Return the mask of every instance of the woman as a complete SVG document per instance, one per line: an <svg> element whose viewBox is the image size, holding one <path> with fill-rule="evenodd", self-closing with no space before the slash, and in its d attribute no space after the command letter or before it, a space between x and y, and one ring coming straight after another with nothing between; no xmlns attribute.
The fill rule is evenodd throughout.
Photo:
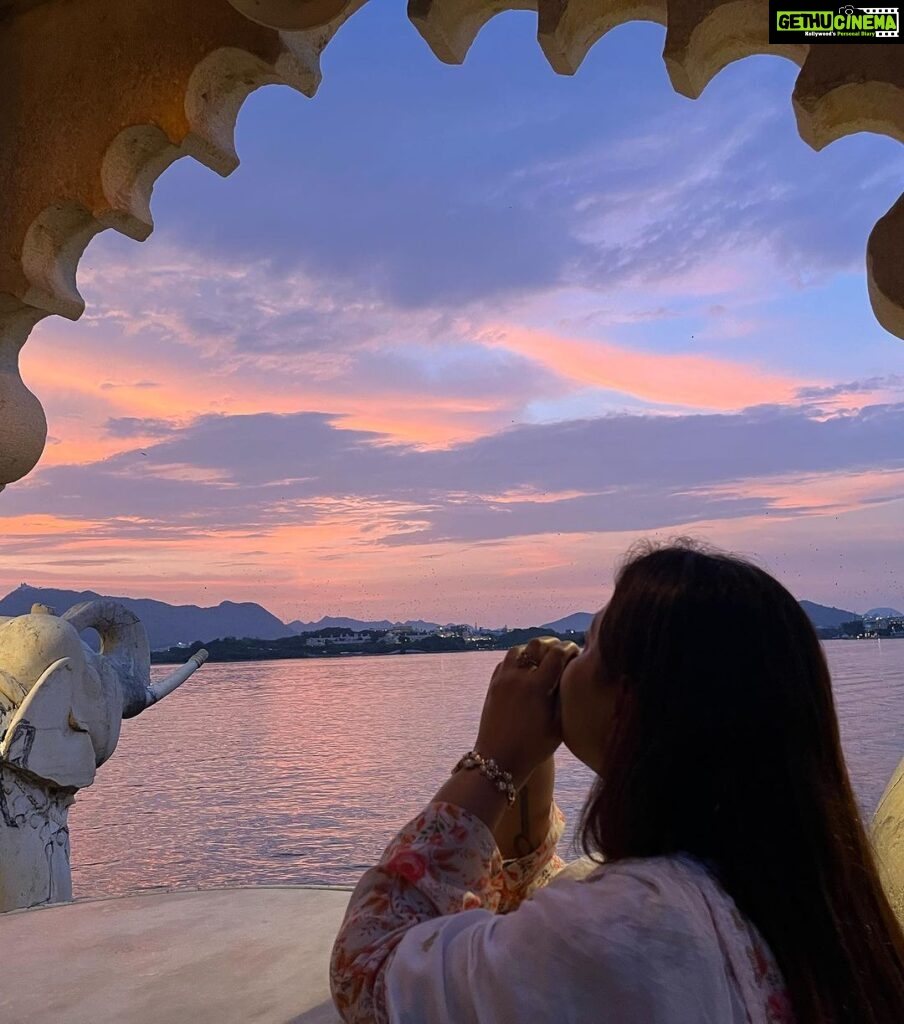
<svg viewBox="0 0 904 1024"><path fill-rule="evenodd" d="M346 1021L507 1024L591 1021L616 1024L896 1024L904 1023L904 936L880 887L841 753L828 669L817 637L799 605L779 583L752 564L683 542L660 550L646 546L620 569L612 599L587 632L584 650L546 638L509 651L490 682L475 747L418 817L405 826L355 890L333 952L332 981L335 1003ZM552 756L561 741L599 775L584 808L580 834L593 871L562 871L554 850L563 822L552 801Z"/></svg>

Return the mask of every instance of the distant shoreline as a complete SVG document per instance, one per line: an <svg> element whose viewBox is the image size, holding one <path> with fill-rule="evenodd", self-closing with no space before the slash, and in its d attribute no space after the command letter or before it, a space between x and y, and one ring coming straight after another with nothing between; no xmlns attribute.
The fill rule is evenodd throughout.
<svg viewBox="0 0 904 1024"><path fill-rule="evenodd" d="M244 663L305 660L346 660L355 658L431 654L470 653L478 651L495 651L501 653L516 645L525 643L534 636L555 636L559 639L580 644L583 640L583 634L562 635L538 629L512 631L505 636L512 638L496 643L478 643L448 640L442 647L434 644L431 650L414 643L403 648L374 644L362 649L304 650L300 643L289 649L273 649L271 645L277 645L283 642L253 640L231 641L216 640L206 644L195 643L188 647L151 652L151 664L181 664L202 648L208 650L210 662L227 663ZM820 638L822 642L888 639L904 639L899 635L891 637L851 637L837 636Z"/></svg>
<svg viewBox="0 0 904 1024"><path fill-rule="evenodd" d="M401 651L396 650L380 653L371 653L357 652L345 654L313 655L305 655L274 657L239 658L229 659L225 658L217 659L210 658L207 663L230 664L263 664L277 662L300 661L350 661L380 658L387 656L401 656ZM432 651L414 650L405 652L405 655L418 656L428 655L485 653L494 649L485 648L480 650ZM164 660L157 657L152 657L152 665L170 665L183 663L176 660ZM504 654L503 650L495 653ZM164 652L154 652L158 655Z"/></svg>
<svg viewBox="0 0 904 1024"><path fill-rule="evenodd" d="M207 650L210 662L236 662L321 659L418 654L464 653L475 651L502 651L540 636L553 636L561 640L583 643L584 632L558 633L538 627L527 629L510 630L494 636L468 637L427 635L406 637L403 642L386 643L380 640L364 643L359 640L344 642L338 637L327 646L313 646L306 634L273 640L225 638L205 643L197 642L185 647L175 647L151 653L151 664L177 664L185 661L202 648Z"/></svg>

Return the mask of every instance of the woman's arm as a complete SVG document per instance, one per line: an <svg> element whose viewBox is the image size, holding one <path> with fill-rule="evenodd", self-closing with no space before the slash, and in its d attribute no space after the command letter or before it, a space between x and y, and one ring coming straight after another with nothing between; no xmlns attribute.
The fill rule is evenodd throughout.
<svg viewBox="0 0 904 1024"><path fill-rule="evenodd" d="M528 893L545 883L561 863L554 852L565 822L557 808L544 840L529 857L504 863L492 834L480 818L452 803L433 802L397 834L375 867L366 872L353 893L333 949L330 978L334 1001L344 1020L351 1022L383 1022L388 1019L385 998L385 975L399 942L411 928L422 922L478 908L492 913L512 911ZM471 771L469 786L493 788L483 777Z"/></svg>
<svg viewBox="0 0 904 1024"><path fill-rule="evenodd" d="M504 860L523 858L535 851L546 838L553 805L555 774L554 758L550 757L536 768L518 794L515 804L507 809L499 825L494 831L497 845Z"/></svg>
<svg viewBox="0 0 904 1024"><path fill-rule="evenodd" d="M508 913L514 910L528 897L551 881L567 864L557 853L557 844L564 830L565 818L554 802L555 763L552 757L539 766L519 792L515 804L507 810L494 835L503 860L503 884L497 913Z"/></svg>
<svg viewBox="0 0 904 1024"><path fill-rule="evenodd" d="M493 832L501 827L508 808L507 797L477 770L461 770L446 781L429 806L394 838L377 866L363 876L351 899L331 960L331 984L335 1003L346 1022L386 1021L385 974L393 953L406 932L420 922L473 909L512 909L554 854L555 842L562 831L561 814L555 816L527 871L505 872ZM520 789L542 763L551 758L559 742L555 689L563 668L577 648L553 642L529 644L530 660L523 662L524 649L512 649L493 675L481 720L477 749L511 772L516 789ZM539 782L549 777L541 771Z"/></svg>

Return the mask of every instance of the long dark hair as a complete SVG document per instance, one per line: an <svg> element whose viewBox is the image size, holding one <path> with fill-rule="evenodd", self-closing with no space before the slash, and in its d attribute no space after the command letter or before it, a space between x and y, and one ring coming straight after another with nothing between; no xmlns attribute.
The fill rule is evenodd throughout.
<svg viewBox="0 0 904 1024"><path fill-rule="evenodd" d="M713 863L726 890L770 946L782 970L798 1024L902 1024L904 1020L904 935L883 891L844 763L827 662L814 630L799 604L779 582L751 563L682 540L667 547L635 549L618 574L614 593L601 618L597 641L601 658L601 685L619 685L622 694L604 753L603 768L583 810L581 837L585 851L612 860L685 852Z"/></svg>

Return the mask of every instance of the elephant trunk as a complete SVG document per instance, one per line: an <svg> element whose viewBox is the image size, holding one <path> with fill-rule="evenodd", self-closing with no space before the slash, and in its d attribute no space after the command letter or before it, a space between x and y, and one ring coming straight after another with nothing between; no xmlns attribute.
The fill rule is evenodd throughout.
<svg viewBox="0 0 904 1024"><path fill-rule="evenodd" d="M201 649L191 656L186 663L180 666L161 680L150 685L149 690L151 698L150 703L154 703L167 696L190 677L209 657L207 650Z"/></svg>

